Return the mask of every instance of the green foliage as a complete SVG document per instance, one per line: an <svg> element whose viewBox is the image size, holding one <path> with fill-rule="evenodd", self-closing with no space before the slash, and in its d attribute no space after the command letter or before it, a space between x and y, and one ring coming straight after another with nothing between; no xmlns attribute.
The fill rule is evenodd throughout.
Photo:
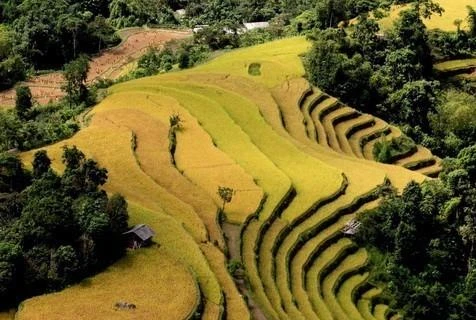
<svg viewBox="0 0 476 320"><path fill-rule="evenodd" d="M138 64L138 68L135 72L143 76L147 76L156 74L160 72L166 72L171 70L172 66L175 62L175 58L173 53L170 49L166 49L159 52L156 48L150 48L148 52L139 59Z"/></svg>
<svg viewBox="0 0 476 320"><path fill-rule="evenodd" d="M432 71L432 63L431 50L428 44L428 37L426 28L418 11L416 10L405 10L400 13L400 17L395 24L391 37L393 49L403 48L407 48L414 52L416 59L421 66L423 75L426 76L430 75Z"/></svg>
<svg viewBox="0 0 476 320"><path fill-rule="evenodd" d="M375 145L373 151L374 158L379 162L386 163L391 163L403 155L405 155L412 151L416 149L416 145L413 140L405 136L399 136L399 137L388 140L384 137L379 141Z"/></svg>
<svg viewBox="0 0 476 320"><path fill-rule="evenodd" d="M444 92L441 103L437 104L437 111L430 116L430 125L435 139L431 141L431 147L443 154L450 156L456 156L459 150L476 143L476 110L473 105L476 105L476 98L472 95L455 89L451 89Z"/></svg>
<svg viewBox="0 0 476 320"><path fill-rule="evenodd" d="M121 234L128 229L127 203L121 195L113 195L109 200L106 193L98 189L107 180L107 171L99 167L95 161L88 159L75 147L65 147L63 157L66 167L63 175L59 176L50 169L50 160L44 151L37 152L33 161L34 174L31 180L16 157L4 153L0 154L0 167L2 192L8 194L0 199L0 214L3 221L9 221L0 228L0 306L7 307L31 296L60 289L100 270L119 258L125 251L125 242Z"/></svg>
<svg viewBox="0 0 476 320"><path fill-rule="evenodd" d="M357 53L350 49L350 43L343 30L331 29L317 34L317 38L311 50L306 57L306 67L309 79L312 83L316 85L324 91L341 99L345 102L360 109L366 109L366 103L370 98L369 80L372 73L372 67L370 63L363 58L361 54Z"/></svg>
<svg viewBox="0 0 476 320"><path fill-rule="evenodd" d="M220 22L208 27L206 27L199 31L194 35L194 41L196 44L208 46L211 50L228 49L235 48L239 46L239 38L238 31L239 25L236 23L228 23Z"/></svg>
<svg viewBox="0 0 476 320"><path fill-rule="evenodd" d="M228 272L234 277L240 276L239 275L239 273L243 272L243 266L241 262L241 261L234 259L230 261L229 262L227 266Z"/></svg>
<svg viewBox="0 0 476 320"><path fill-rule="evenodd" d="M193 42L183 41L178 47L173 45L167 46L160 51L154 48L150 48L147 53L140 57L138 63L138 67L127 75L119 79L118 82L130 80L167 72L171 71L176 63L180 69L189 68L201 62L205 61L208 57L210 50L206 45L198 44L194 44ZM105 88L113 83L104 83Z"/></svg>
<svg viewBox="0 0 476 320"><path fill-rule="evenodd" d="M11 23L15 32L19 35L16 42L17 51L36 67L44 67L59 66L63 63L75 58L81 52L96 52L98 41L117 42L112 35L114 31L110 28L99 28L103 31L98 32L98 18L85 8L89 6L84 2L80 2L52 0L23 0L18 8L18 14L13 17Z"/></svg>
<svg viewBox="0 0 476 320"><path fill-rule="evenodd" d="M222 206L222 210L223 212L226 204L231 202L234 194L235 192L235 190L229 187L219 186L218 189L217 193L223 202Z"/></svg>
<svg viewBox="0 0 476 320"><path fill-rule="evenodd" d="M25 79L26 75L26 66L21 55L13 54L3 59L0 58L0 89L8 88L12 86L17 82Z"/></svg>
<svg viewBox="0 0 476 320"><path fill-rule="evenodd" d="M476 10L471 6L467 6L468 13L467 20L469 24L470 29L469 33L471 37L475 38L476 36Z"/></svg>
<svg viewBox="0 0 476 320"><path fill-rule="evenodd" d="M257 76L261 75L261 70L260 72L261 66L261 64L259 63L251 63L248 68L248 74L253 76Z"/></svg>
<svg viewBox="0 0 476 320"><path fill-rule="evenodd" d="M379 26L376 20L369 18L367 14L363 14L358 17L358 21L351 36L359 47L360 51L363 56L371 58L374 53L378 52L381 45L381 41L379 39L377 35L379 31ZM372 61L377 61L377 57L370 60Z"/></svg>
<svg viewBox="0 0 476 320"><path fill-rule="evenodd" d="M395 91L388 95L383 107L384 112L386 112L390 115L390 119L396 122L406 123L412 126L419 126L426 131L429 129L429 114L435 111L435 106L437 105L438 101L440 86L439 82L435 81L418 80L418 81L409 82L405 83L401 89Z"/></svg>
<svg viewBox="0 0 476 320"><path fill-rule="evenodd" d="M15 110L17 115L19 119L25 120L28 119L30 111L33 105L32 98L32 96L30 88L26 86L20 86L16 88L16 97Z"/></svg>
<svg viewBox="0 0 476 320"><path fill-rule="evenodd" d="M394 300L394 306L399 309L405 319L472 319L473 313L469 312L475 305L465 297L474 297L476 293L474 283L474 265L476 234L476 182L476 147L472 146L461 151L457 157L446 164L441 180L428 181L420 185L411 182L401 195L394 193L387 195L381 206L374 210L360 214L359 219L362 224L355 238L358 243L371 247L370 252L375 256L371 261L379 261L372 273L372 281L389 283L385 290Z"/></svg>
<svg viewBox="0 0 476 320"><path fill-rule="evenodd" d="M175 24L177 23L173 15L173 12L167 4L167 2L162 0L159 1L155 0L111 0L109 7L110 9L110 20L113 26L117 28L121 28L133 26L154 25Z"/></svg>
<svg viewBox="0 0 476 320"><path fill-rule="evenodd" d="M33 177L35 178L39 178L50 170L51 162L45 150L41 150L36 152L35 151L34 158L32 163L33 169Z"/></svg>
<svg viewBox="0 0 476 320"><path fill-rule="evenodd" d="M250 31L249 31L241 35L240 36L239 40L240 44L240 47L246 47L261 44L275 39L279 37L269 29L255 29Z"/></svg>
<svg viewBox="0 0 476 320"><path fill-rule="evenodd" d="M19 159L15 155L8 153L0 153L0 193L9 193L18 192L24 189L24 188L29 182L29 174L24 170L22 165Z"/></svg>
<svg viewBox="0 0 476 320"><path fill-rule="evenodd" d="M89 62L88 58L84 54L77 59L65 65L63 75L64 79L66 83L62 89L66 92L70 105L73 103L78 104L87 100L88 94L88 90L86 86L86 82L89 69Z"/></svg>
<svg viewBox="0 0 476 320"><path fill-rule="evenodd" d="M446 32L438 30L434 30L429 33L429 41L433 50L433 53L439 60L467 58L471 57L476 49L476 36L470 36L466 31L458 30L455 32Z"/></svg>

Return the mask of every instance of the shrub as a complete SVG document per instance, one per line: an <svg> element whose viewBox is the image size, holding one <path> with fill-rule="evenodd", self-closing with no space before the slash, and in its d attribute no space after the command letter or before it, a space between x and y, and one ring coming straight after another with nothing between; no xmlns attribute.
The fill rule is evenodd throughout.
<svg viewBox="0 0 476 320"><path fill-rule="evenodd" d="M383 138L374 145L373 154L376 161L384 163L392 163L400 156L407 154L417 147L416 146L412 139L405 136L399 136L401 137L393 138L390 140L386 140L384 136Z"/></svg>
<svg viewBox="0 0 476 320"><path fill-rule="evenodd" d="M251 63L248 68L248 74L253 76L257 76L261 75L261 69L260 71L261 65L260 63Z"/></svg>

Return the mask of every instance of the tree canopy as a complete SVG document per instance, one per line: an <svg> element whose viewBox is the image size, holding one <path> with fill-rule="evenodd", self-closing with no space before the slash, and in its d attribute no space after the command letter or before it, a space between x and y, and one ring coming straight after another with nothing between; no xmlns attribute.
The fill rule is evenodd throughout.
<svg viewBox="0 0 476 320"><path fill-rule="evenodd" d="M110 198L100 188L107 180L107 170L99 167L94 160L86 158L82 152L74 147L64 147L63 160L66 168L62 176L56 173L50 168L51 161L44 150L36 152L34 157L32 174L24 169L20 160L13 155L0 152L0 191L2 195L0 202L0 219L2 223L0 230L0 306L7 307L31 296L60 289L102 269L121 257L125 250L125 243L122 233L128 230L127 202L117 193Z"/></svg>

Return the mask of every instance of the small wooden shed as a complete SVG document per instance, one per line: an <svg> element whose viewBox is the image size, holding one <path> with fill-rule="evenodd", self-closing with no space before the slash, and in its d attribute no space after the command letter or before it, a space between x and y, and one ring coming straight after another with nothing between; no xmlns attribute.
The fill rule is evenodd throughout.
<svg viewBox="0 0 476 320"><path fill-rule="evenodd" d="M150 244L155 233L150 227L144 224L140 224L135 226L130 230L122 234L127 237L128 247L132 249L137 249L146 246Z"/></svg>
<svg viewBox="0 0 476 320"><path fill-rule="evenodd" d="M356 219L352 219L343 227L342 232L347 235L355 235L358 231L359 227L361 226L361 222L357 221Z"/></svg>

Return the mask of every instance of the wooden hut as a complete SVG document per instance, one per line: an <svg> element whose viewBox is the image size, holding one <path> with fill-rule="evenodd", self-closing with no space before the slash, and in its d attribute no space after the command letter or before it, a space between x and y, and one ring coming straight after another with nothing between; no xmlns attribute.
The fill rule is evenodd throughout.
<svg viewBox="0 0 476 320"><path fill-rule="evenodd" d="M343 227L342 232L347 235L352 235L356 234L358 230L362 223L354 219L352 219Z"/></svg>
<svg viewBox="0 0 476 320"><path fill-rule="evenodd" d="M146 246L150 244L155 233L150 227L144 224L140 224L135 226L130 230L122 234L127 237L128 247L132 249L137 249Z"/></svg>

